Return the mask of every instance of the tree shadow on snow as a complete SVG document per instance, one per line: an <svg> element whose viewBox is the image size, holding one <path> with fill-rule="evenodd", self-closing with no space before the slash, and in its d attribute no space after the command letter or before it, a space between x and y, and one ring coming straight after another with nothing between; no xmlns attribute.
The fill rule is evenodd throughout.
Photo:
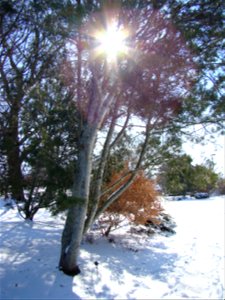
<svg viewBox="0 0 225 300"><path fill-rule="evenodd" d="M177 258L177 253L168 253L166 245L162 242L155 242L149 247L139 246L136 240L132 245L132 237L126 241L127 235L118 237L118 240L123 242L110 243L104 239L100 239L91 244L85 243L82 247L82 251L86 253L86 257L81 255L81 267L82 273L73 279L58 271L58 262L60 245L61 233L62 228L51 223L31 222L17 221L19 222L4 222L2 230L0 250L3 254L2 265L0 271L1 299L81 299L83 295L78 295L81 291L95 299L103 298L108 299L112 299L118 297L121 291L111 285L113 282L123 289L126 289L125 274L130 275L132 283L131 289L126 291L126 299L132 298L133 293L145 284L147 288L151 289L151 279L148 286L148 282L142 283L141 278L147 277L161 281L166 281L169 275L174 269L174 263ZM108 274L103 273L107 269Z"/></svg>
<svg viewBox="0 0 225 300"><path fill-rule="evenodd" d="M58 270L58 262L60 245L61 229L57 228L49 228L47 223L43 224L21 221L23 222L6 222L2 223L0 251L4 254L1 262L0 275L1 294L0 298L5 299L80 299L79 296L72 292L72 278L64 275Z"/></svg>
<svg viewBox="0 0 225 300"><path fill-rule="evenodd" d="M82 267L88 276L84 275L82 279L85 286L92 286L92 290L91 293L94 298L101 298L112 299L120 296L121 291L115 290L107 284L104 280L105 275L104 272L104 268L108 269L110 273L109 278L110 276L109 285L110 285L110 281L115 283L123 289L125 288L126 284L124 281L124 276L128 276L132 282L133 290L128 292L125 297L128 299L132 299L133 292L145 284L147 288L151 289L151 279L163 282L167 281L169 276L174 270L178 256L176 252L172 253L167 251L166 243L160 242L156 242L147 248L143 247L135 247L128 245L124 246L123 244L112 244L98 239L95 243L83 245L83 249L86 250L90 254L90 258L93 264L89 262L88 266L85 266L88 259L82 259ZM141 278L145 278L149 275L149 283L143 283ZM96 268L95 262L99 262ZM151 243L151 239L149 239L149 243ZM94 288L98 286L98 289Z"/></svg>

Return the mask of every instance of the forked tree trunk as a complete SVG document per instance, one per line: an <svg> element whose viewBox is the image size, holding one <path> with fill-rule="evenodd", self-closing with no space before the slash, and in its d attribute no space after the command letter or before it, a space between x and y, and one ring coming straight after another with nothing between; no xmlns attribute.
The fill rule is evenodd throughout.
<svg viewBox="0 0 225 300"><path fill-rule="evenodd" d="M85 118L81 121L80 135L78 138L79 143L78 146L78 156L72 195L74 203L69 209L65 225L62 236L61 247L61 253L59 265L59 269L63 271L66 275L74 276L80 273L80 270L78 264L78 260L80 245L82 240L89 201L90 184L92 168L92 158L95 141L99 129L106 115L110 108L111 103L114 101L114 97L109 93L103 93L102 88L98 79L98 73L93 63L91 67L93 75L91 81L90 80L89 100L85 107L86 113ZM79 99L78 108L81 103Z"/></svg>
<svg viewBox="0 0 225 300"><path fill-rule="evenodd" d="M60 258L59 267L66 275L74 276L80 273L78 262L79 250L82 239L88 204L90 186L90 182L92 167L92 155L96 134L96 129L90 128L87 124L80 139L79 147L78 160L72 193L74 204L69 208L67 217L64 229L62 236L61 247L61 254Z"/></svg>

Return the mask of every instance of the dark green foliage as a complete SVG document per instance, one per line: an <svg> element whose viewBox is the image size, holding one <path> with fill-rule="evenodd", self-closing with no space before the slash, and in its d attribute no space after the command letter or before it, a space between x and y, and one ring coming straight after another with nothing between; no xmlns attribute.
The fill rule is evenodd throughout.
<svg viewBox="0 0 225 300"><path fill-rule="evenodd" d="M71 33L70 26L72 25L66 12L69 8L71 14L73 13L70 1L65 2L54 0L50 3L42 1L10 1L7 7L3 2L0 7L1 20L0 25L1 32L0 47L0 58L1 90L0 113L1 169L1 190L10 193L19 203L20 208L24 211L25 218L32 219L38 208L48 205L52 202L59 191L68 189L72 185L74 168L76 159L76 139L77 133L76 128L76 109L72 102L73 95L60 76L60 68L64 63L66 55L66 39Z"/></svg>
<svg viewBox="0 0 225 300"><path fill-rule="evenodd" d="M76 153L77 131L76 112L75 108L66 90L61 87L59 80L53 83L48 82L48 85L38 88L38 94L32 91L32 97L27 105L22 111L21 131L26 138L32 130L33 134L24 142L21 154L26 170L24 184L25 189L32 192L29 198L25 202L29 202L31 207L33 202L39 197L37 203L41 206L47 206L58 201L58 193L62 193L71 188L73 181L74 168L76 163ZM46 190L39 196L38 188Z"/></svg>
<svg viewBox="0 0 225 300"><path fill-rule="evenodd" d="M162 187L163 191L168 194L176 195L183 194L185 195L188 192L190 192L190 187L192 180L192 168L191 164L192 160L190 156L186 155L179 155L175 156L162 166L160 171L159 182Z"/></svg>
<svg viewBox="0 0 225 300"><path fill-rule="evenodd" d="M180 155L174 156L163 165L160 170L159 177L159 183L161 186L164 193L174 195L186 195L187 193L192 194L196 192L210 192L216 187L218 179L218 174L216 174L212 167L208 165L192 165L192 160L189 155L183 154L185 155Z"/></svg>
<svg viewBox="0 0 225 300"><path fill-rule="evenodd" d="M76 204L80 204L80 205L84 203L84 199L82 198L72 196L68 196L65 192L61 192L56 196L54 204L50 207L51 211L54 215L65 211Z"/></svg>
<svg viewBox="0 0 225 300"><path fill-rule="evenodd" d="M208 192L212 191L216 186L217 184L218 178L218 174L217 174L210 168L206 166L202 165L196 165L194 168L193 172L193 176L192 189L193 191Z"/></svg>

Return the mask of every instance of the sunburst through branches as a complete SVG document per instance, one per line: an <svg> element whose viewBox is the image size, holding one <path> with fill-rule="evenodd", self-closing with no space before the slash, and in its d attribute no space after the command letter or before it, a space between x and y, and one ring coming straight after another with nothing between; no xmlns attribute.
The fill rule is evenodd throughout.
<svg viewBox="0 0 225 300"><path fill-rule="evenodd" d="M128 50L127 39L129 35L128 31L123 28L119 27L115 19L112 22L108 24L106 29L99 30L94 34L94 38L95 38L97 42L97 46L95 49L96 55L105 55L108 63L116 63L117 60L119 56L123 55L128 53Z"/></svg>

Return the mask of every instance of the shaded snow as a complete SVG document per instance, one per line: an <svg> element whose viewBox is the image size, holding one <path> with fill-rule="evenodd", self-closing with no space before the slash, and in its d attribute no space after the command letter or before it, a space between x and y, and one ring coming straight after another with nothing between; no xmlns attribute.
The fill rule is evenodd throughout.
<svg viewBox="0 0 225 300"><path fill-rule="evenodd" d="M124 228L112 233L115 242L109 243L106 239L94 237L93 243L84 242L81 249L80 260L81 274L73 278L64 275L57 269L60 247L60 239L64 221L60 216L54 218L45 210L41 210L37 215L33 223L23 221L19 216L16 209L7 209L0 204L1 229L0 255L1 259L0 276L0 299L7 299L158 299L224 299L224 230L225 196L201 200L171 201L164 201L165 210L173 216L177 224L176 234L169 237L157 235L153 237L149 237L127 233Z"/></svg>

